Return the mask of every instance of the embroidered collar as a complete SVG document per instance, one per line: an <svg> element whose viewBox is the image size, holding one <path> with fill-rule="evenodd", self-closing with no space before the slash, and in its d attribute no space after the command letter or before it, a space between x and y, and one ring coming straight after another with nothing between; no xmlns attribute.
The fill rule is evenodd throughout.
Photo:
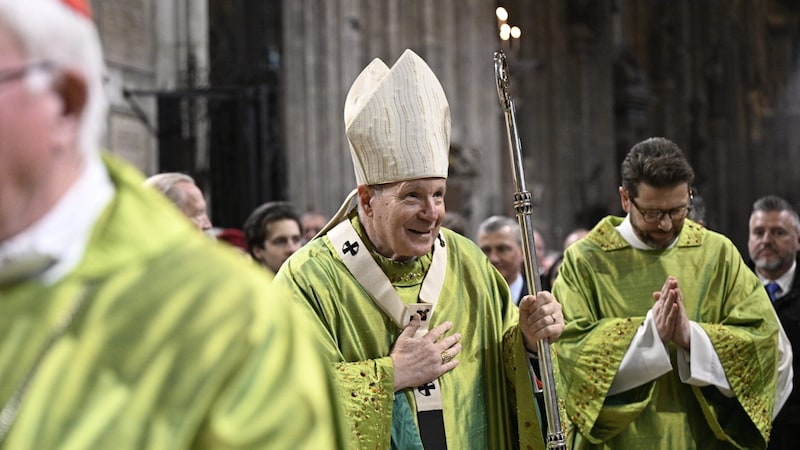
<svg viewBox="0 0 800 450"><path fill-rule="evenodd" d="M412 286L421 284L431 262L431 254L429 253L421 257L405 262L399 262L391 260L377 253L370 249L371 254L379 266L389 279L392 285L401 286Z"/></svg>
<svg viewBox="0 0 800 450"><path fill-rule="evenodd" d="M612 251L630 247L646 250L648 249L635 235L629 222L629 217L605 216L591 231L587 236L588 240L593 242L605 251ZM677 239L670 247L692 247L702 245L705 233L709 232L704 227L689 219L685 219L683 228ZM639 240L639 244L634 243Z"/></svg>

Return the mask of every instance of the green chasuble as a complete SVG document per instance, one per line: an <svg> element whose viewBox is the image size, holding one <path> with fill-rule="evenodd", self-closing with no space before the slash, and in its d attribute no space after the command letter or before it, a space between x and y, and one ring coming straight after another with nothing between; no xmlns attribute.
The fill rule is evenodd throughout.
<svg viewBox="0 0 800 450"><path fill-rule="evenodd" d="M518 311L511 301L507 285L482 252L473 242L449 230L441 229L447 255L447 265L443 288L431 320L430 329L448 320L455 324L449 333L461 332L463 351L457 356L460 365L440 378L446 439L449 449L469 450L529 448L542 449L544 445L538 419L526 355L517 323ZM396 423L411 423L413 432L396 426L393 436L393 367L390 350L402 330L386 315L351 274L336 254L328 237L324 236L308 243L287 261L276 276L276 283L286 283L317 318L326 335L326 353L332 363L354 439L360 449L389 449L391 440L401 442L410 436L418 440L415 424L415 399L411 388L402 392L411 408L403 400L394 411ZM432 252L405 264L393 262L372 252L374 258L406 304L417 302L422 281L432 261ZM349 219L367 246L371 245L353 210Z"/></svg>
<svg viewBox="0 0 800 450"><path fill-rule="evenodd" d="M670 249L645 251L632 248L614 228L624 220L618 217L606 217L586 237L568 249L552 292L563 305L566 329L553 348L558 360L557 386L568 417L568 433L575 449L633 449L664 450L736 448L763 449L769 433L776 388L779 325L763 288L729 239L687 220L676 244ZM673 370L636 388L610 396L606 395L634 335L654 303L652 293L660 290L668 275L678 278L687 316L704 330L714 346L735 397L727 398L714 386L697 387L684 383L679 379L675 345L671 342L668 347Z"/></svg>
<svg viewBox="0 0 800 450"><path fill-rule="evenodd" d="M80 264L63 279L49 286L32 281L0 286L0 407L6 405L13 393L30 378L15 422L0 447L10 449L254 449L343 448L345 435L337 425L334 391L326 365L319 356L320 339L305 312L236 252L211 241L198 231L157 191L143 187L141 174L109 156L106 161L116 193L96 223ZM60 317L77 305L77 312L68 328L48 347L47 341ZM44 356L36 371L30 372L40 354Z"/></svg>

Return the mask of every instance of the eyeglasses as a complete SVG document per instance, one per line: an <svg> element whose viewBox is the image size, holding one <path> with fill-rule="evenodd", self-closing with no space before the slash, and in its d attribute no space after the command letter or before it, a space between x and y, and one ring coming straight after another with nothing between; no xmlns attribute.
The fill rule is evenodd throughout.
<svg viewBox="0 0 800 450"><path fill-rule="evenodd" d="M50 70L53 66L50 62L42 61L31 63L26 65L12 69L0 70L0 84L24 78L33 73Z"/></svg>
<svg viewBox="0 0 800 450"><path fill-rule="evenodd" d="M691 211L692 194L690 193L688 205L667 210L655 209L643 209L638 206L633 198L629 196L631 202L641 214L646 223L660 223L664 216L668 216L671 221L677 221L685 219Z"/></svg>

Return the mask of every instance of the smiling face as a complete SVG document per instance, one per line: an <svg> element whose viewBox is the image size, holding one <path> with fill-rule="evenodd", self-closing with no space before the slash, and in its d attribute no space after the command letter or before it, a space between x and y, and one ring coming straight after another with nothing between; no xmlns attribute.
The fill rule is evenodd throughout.
<svg viewBox="0 0 800 450"><path fill-rule="evenodd" d="M623 208L630 216L630 221L633 229L639 239L646 244L655 249L666 249L671 245L680 233L685 221L685 217L678 220L671 219L668 213L662 214L659 220L651 223L646 221L642 211L650 211L659 210L663 212L674 211L689 206L689 186L685 182L672 187L657 188L643 182L638 185L638 196L633 200L624 188L620 187L619 191Z"/></svg>
<svg viewBox="0 0 800 450"><path fill-rule="evenodd" d="M429 252L438 233L445 213L445 204L446 180L442 178L426 178L375 186L358 185L359 204L361 211L361 219L369 237L379 254L391 259L401 261L424 255Z"/></svg>

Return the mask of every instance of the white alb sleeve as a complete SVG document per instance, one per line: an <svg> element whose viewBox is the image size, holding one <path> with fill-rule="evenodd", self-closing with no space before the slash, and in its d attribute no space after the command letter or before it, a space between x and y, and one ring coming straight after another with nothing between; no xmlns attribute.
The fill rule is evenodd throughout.
<svg viewBox="0 0 800 450"><path fill-rule="evenodd" d="M778 348L779 354L777 382L776 397L773 412L773 419L776 417L786 402L793 388L793 354L790 341L788 339L782 326L778 320L779 328L779 343Z"/></svg>
<svg viewBox="0 0 800 450"><path fill-rule="evenodd" d="M731 389L718 355L710 339L703 329L697 323L690 321L691 333L691 342L689 350L677 347L678 370L681 381L687 384L698 386L714 385L726 397L734 397L734 393Z"/></svg>
<svg viewBox="0 0 800 450"><path fill-rule="evenodd" d="M613 395L640 386L669 372L673 369L667 348L660 338L651 310L647 313L644 323L640 326L622 360L607 395Z"/></svg>

